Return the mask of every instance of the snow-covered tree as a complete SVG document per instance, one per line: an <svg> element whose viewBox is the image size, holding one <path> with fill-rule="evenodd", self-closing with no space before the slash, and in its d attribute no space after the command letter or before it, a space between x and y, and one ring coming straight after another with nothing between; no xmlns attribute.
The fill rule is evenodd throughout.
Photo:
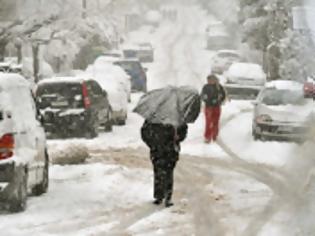
<svg viewBox="0 0 315 236"><path fill-rule="evenodd" d="M307 76L313 73L314 61L311 55L314 50L313 44L310 40L309 35L302 35L292 29L292 7L301 4L301 1L297 0L290 0L286 1L276 0L240 0L240 9L239 20L243 30L243 41L247 43L253 48L257 49L264 52L264 65L269 78L270 79L280 79L305 80Z"/></svg>

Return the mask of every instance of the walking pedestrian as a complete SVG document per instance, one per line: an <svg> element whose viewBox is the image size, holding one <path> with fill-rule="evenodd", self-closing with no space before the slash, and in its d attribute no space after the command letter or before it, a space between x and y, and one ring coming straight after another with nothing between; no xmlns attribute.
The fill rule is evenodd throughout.
<svg viewBox="0 0 315 236"><path fill-rule="evenodd" d="M178 127L168 124L152 123L147 120L146 119L141 129L141 136L143 140L147 145L150 149L150 158L153 165L154 177L154 204L158 205L162 203L165 198L165 207L169 207L173 205L172 199L173 187L173 175L174 169L179 158L180 147L180 143L186 138L188 128L186 124L181 125Z"/></svg>
<svg viewBox="0 0 315 236"><path fill-rule="evenodd" d="M218 79L216 75L211 74L207 78L207 84L203 88L201 94L201 98L205 104L205 131L204 133L205 143L209 143L212 141L216 141L219 133L219 122L221 114L221 104L225 101L226 97L226 92L222 85L220 84Z"/></svg>

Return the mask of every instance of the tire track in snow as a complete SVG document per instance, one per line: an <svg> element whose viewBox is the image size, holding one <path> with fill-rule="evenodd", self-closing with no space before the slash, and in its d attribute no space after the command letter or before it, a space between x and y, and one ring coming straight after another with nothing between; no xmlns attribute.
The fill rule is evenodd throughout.
<svg viewBox="0 0 315 236"><path fill-rule="evenodd" d="M248 162L243 159L230 148L220 137L217 141L217 143L221 148L231 159L230 168L238 172L246 175L269 187L272 191L273 195L261 213L255 216L253 220L249 222L247 226L242 233L242 235L247 236L257 235L270 220L276 214L286 207L291 203L298 204L302 203L303 197L292 187L294 182L288 173L278 168L267 165L252 163ZM247 109L241 111L241 112L230 117L223 123L223 127L241 115L252 111Z"/></svg>

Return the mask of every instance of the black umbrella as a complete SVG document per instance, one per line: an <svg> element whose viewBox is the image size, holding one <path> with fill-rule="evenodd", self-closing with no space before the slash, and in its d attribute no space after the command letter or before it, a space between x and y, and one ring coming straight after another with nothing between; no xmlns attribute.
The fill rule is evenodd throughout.
<svg viewBox="0 0 315 236"><path fill-rule="evenodd" d="M151 123L155 123L170 124L174 126L179 126L185 123L193 123L197 118L200 112L200 108L201 104L199 94L197 90L191 87L186 86L178 87L169 86L164 88L151 91L141 97L134 111L139 114Z"/></svg>

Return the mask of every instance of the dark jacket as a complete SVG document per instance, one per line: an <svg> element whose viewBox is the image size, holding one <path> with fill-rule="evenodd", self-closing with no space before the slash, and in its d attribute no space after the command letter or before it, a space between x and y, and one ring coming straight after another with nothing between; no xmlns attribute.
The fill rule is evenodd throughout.
<svg viewBox="0 0 315 236"><path fill-rule="evenodd" d="M151 157L152 161L160 160L171 161L178 161L178 156L180 149L180 144L186 137L188 128L186 124L180 126L180 127L176 128L171 125L158 124L154 124L147 121L145 121L141 129L141 135L142 139L147 145L150 149Z"/></svg>
<svg viewBox="0 0 315 236"><path fill-rule="evenodd" d="M201 98L205 103L207 107L212 107L219 106L223 103L226 98L226 93L222 85L218 84L205 84L203 88L201 94Z"/></svg>

